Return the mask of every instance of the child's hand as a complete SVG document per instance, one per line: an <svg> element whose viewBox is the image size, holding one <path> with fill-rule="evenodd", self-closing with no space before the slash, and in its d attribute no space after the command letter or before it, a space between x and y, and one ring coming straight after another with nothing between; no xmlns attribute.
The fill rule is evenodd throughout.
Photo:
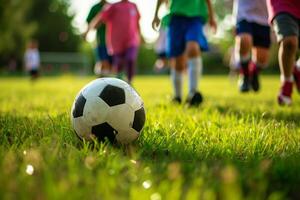
<svg viewBox="0 0 300 200"><path fill-rule="evenodd" d="M217 32L217 24L214 18L210 18L209 20L209 24L214 34Z"/></svg>
<svg viewBox="0 0 300 200"><path fill-rule="evenodd" d="M158 16L155 16L152 22L152 27L154 30L158 30L159 25L161 20L160 20Z"/></svg>
<svg viewBox="0 0 300 200"><path fill-rule="evenodd" d="M86 40L88 32L89 31L85 31L85 32L81 34L82 38L85 40Z"/></svg>

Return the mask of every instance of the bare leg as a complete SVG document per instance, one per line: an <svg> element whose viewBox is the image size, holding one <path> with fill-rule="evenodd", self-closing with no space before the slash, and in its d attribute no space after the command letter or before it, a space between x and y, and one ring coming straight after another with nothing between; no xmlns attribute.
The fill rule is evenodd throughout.
<svg viewBox="0 0 300 200"><path fill-rule="evenodd" d="M288 36L290 37L286 37L280 42L279 55L279 64L281 72L281 76L282 76L284 80L290 80L292 76L292 73L295 62L297 49L298 45L298 40L297 36Z"/></svg>
<svg viewBox="0 0 300 200"><path fill-rule="evenodd" d="M293 79L292 75L296 57L296 54L298 46L298 41L299 43L297 36L290 36L283 38L284 39L280 42L279 53L279 63L281 72L281 76L282 84L280 92L278 96L278 103L281 105L290 105L292 101L291 99L293 84Z"/></svg>

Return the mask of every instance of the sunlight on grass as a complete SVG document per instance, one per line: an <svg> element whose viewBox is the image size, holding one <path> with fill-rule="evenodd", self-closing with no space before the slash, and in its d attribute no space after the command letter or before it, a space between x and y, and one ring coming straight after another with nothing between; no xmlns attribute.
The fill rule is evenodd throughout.
<svg viewBox="0 0 300 200"><path fill-rule="evenodd" d="M278 76L263 76L262 89L259 93L239 94L235 83L230 82L226 76L207 76L201 82L201 90L204 95L204 103L198 108L190 108L185 105L175 105L170 103L172 93L169 78L148 76L135 78L134 86L144 99L147 116L146 124L139 139L129 147L116 147L105 144L94 144L94 148L89 144L78 139L70 125L70 113L71 105L78 91L94 77L77 77L68 76L43 78L34 84L23 78L1 78L0 83L0 184L0 199L61 199L66 197L71 199L149 199L153 200L166 199L292 199L299 197L300 177L300 133L299 129L300 109L300 99L298 94L294 93L294 103L292 107L279 107L276 102L276 97L279 86Z"/></svg>

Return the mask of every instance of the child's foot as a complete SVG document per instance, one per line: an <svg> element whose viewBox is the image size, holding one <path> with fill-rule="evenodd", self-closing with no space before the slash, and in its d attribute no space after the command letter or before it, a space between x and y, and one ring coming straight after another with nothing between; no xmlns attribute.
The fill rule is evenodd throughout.
<svg viewBox="0 0 300 200"><path fill-rule="evenodd" d="M294 79L296 86L297 89L300 94L300 71L295 65L293 73Z"/></svg>
<svg viewBox="0 0 300 200"><path fill-rule="evenodd" d="M289 81L284 81L282 85L278 96L278 101L279 105L291 105L292 101L291 97L292 93L293 83Z"/></svg>
<svg viewBox="0 0 300 200"><path fill-rule="evenodd" d="M249 75L242 75L239 82L239 86L240 92L244 93L249 91L250 90L249 79Z"/></svg>
<svg viewBox="0 0 300 200"><path fill-rule="evenodd" d="M259 78L259 70L255 64L253 63L252 62L251 69L251 73L252 77L251 78L251 83L250 81L252 89L256 92L259 91L260 87Z"/></svg>
<svg viewBox="0 0 300 200"><path fill-rule="evenodd" d="M172 100L173 103L181 104L182 101L180 97L174 97Z"/></svg>
<svg viewBox="0 0 300 200"><path fill-rule="evenodd" d="M203 98L200 92L195 92L194 94L190 95L189 96L187 100L187 103L191 106L197 106L201 104L203 100Z"/></svg>

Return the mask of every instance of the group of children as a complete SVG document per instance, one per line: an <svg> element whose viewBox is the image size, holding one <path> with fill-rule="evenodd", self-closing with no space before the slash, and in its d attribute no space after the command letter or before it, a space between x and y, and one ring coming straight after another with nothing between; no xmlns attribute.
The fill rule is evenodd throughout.
<svg viewBox="0 0 300 200"><path fill-rule="evenodd" d="M278 95L278 103L281 105L290 105L292 102L292 97L293 81L300 93L300 68L295 61L299 43L300 27L300 1L296 0L291 0L287 1L283 0L268 0L264 1L256 0L236 0L235 3L236 29L235 52L237 56L241 71L242 78L240 84L240 92L247 92L251 89L258 91L260 87L258 76L261 70L267 66L269 55L269 49L271 44L270 33L271 29L270 25L272 26L279 44L279 50L278 57L281 73L281 88Z"/></svg>
<svg viewBox="0 0 300 200"><path fill-rule="evenodd" d="M257 91L260 89L259 75L261 70L267 66L271 41L270 37L271 27L274 29L279 45L279 51L278 56L281 73L281 87L277 98L280 105L290 105L292 102L292 91L294 82L300 93L300 64L296 64L296 54L299 47L300 27L300 0L234 0L234 15L236 20L235 35L235 53L240 70L241 76L239 86L240 92ZM198 81L201 76L202 66L201 52L209 49L202 28L207 21L215 30L216 26L212 5L210 0L158 0L153 23L154 28L159 25L158 11L162 3L169 3L169 12L170 18L168 26L166 52L170 61L172 82L174 89L174 101L181 102L182 98L182 82L183 71L187 68L189 79L189 93L186 101L191 105L199 105L202 101L202 96L198 89Z"/></svg>
<svg viewBox="0 0 300 200"><path fill-rule="evenodd" d="M123 70L126 70L127 80L130 84L135 72L135 67L140 41L140 28L139 23L140 15L136 5L128 0L121 0L120 2L109 4L105 1L101 1L91 9L90 13L87 19L88 27L84 34L84 38L91 29L97 28L98 41L97 44L97 53L101 61L101 73L103 70L110 70L114 69L118 76L121 76ZM110 65L114 66L112 69ZM105 29L106 27L106 31L102 31Z"/></svg>
<svg viewBox="0 0 300 200"><path fill-rule="evenodd" d="M300 60L296 64L296 55L300 45L300 0L234 0L234 15L236 19L235 44L234 49L241 75L239 87L241 92L256 91L260 90L259 73L267 66L269 55L269 49L271 44L270 33L272 27L276 35L279 46L278 58L281 72L281 86L278 96L278 104L283 105L291 105L292 99L293 82L300 93ZM185 101L192 106L199 105L203 99L198 87L202 72L202 52L208 50L208 43L202 29L207 22L215 32L217 28L213 8L210 0L158 0L152 25L154 29L158 28L161 21L158 16L159 7L165 2L170 12L163 18L160 28L160 45L157 46L158 54L163 66L167 65L171 67L171 78L174 91L174 102L181 103L183 94L182 90L184 70L186 70L189 78L188 95ZM136 5L128 0L123 0L109 5L105 0L101 0L97 5L93 6L87 18L88 26L84 36L92 29L97 28L97 49L98 61L96 65L96 71L101 71L106 76L113 68L118 75L125 69L130 84L134 74L137 55L140 42L140 30L139 23L140 15ZM34 79L38 77L39 56L37 48L37 43L33 41L29 45L25 55L25 61L26 67Z"/></svg>

